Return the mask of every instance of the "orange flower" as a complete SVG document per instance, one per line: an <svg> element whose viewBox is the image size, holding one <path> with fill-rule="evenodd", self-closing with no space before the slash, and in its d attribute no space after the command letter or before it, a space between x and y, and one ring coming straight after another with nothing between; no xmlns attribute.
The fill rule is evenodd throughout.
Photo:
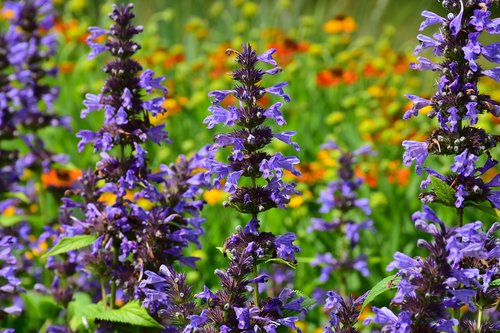
<svg viewBox="0 0 500 333"><path fill-rule="evenodd" d="M377 164L373 163L370 163L367 171L364 170L359 167L358 166L355 170L355 175L363 180L363 182L367 184L368 186L372 188L376 188L378 184L377 174L378 170Z"/></svg>
<svg viewBox="0 0 500 333"><path fill-rule="evenodd" d="M385 73L381 70L377 69L370 63L366 64L365 65L363 71L363 75L367 77L382 77L384 74Z"/></svg>
<svg viewBox="0 0 500 333"><path fill-rule="evenodd" d="M358 78L355 72L350 70L346 71L340 68L332 68L334 69L323 70L318 73L316 77L316 82L317 86L322 87L334 87L342 83L349 85L354 84Z"/></svg>
<svg viewBox="0 0 500 333"><path fill-rule="evenodd" d="M308 164L304 163L298 164L297 169L301 172L301 176L295 176L289 172L285 170L286 176L296 180L302 183L314 184L324 179L325 172L325 168L318 162L313 162Z"/></svg>
<svg viewBox="0 0 500 333"><path fill-rule="evenodd" d="M388 165L388 179L389 183L395 183L399 185L400 186L405 186L409 184L410 169L406 167L401 167L401 162L398 160L393 160L395 161L390 161Z"/></svg>
<svg viewBox="0 0 500 333"><path fill-rule="evenodd" d="M268 49L273 48L277 50L275 56L280 64L284 66L285 65L290 63L293 59L295 52L306 52L310 46L305 42L297 42L287 37L283 37L283 38L268 44Z"/></svg>
<svg viewBox="0 0 500 333"><path fill-rule="evenodd" d="M75 64L67 61L68 62L63 62L59 65L59 69L60 73L66 74L68 73L72 73L75 67Z"/></svg>
<svg viewBox="0 0 500 333"><path fill-rule="evenodd" d="M343 74L341 69L334 69L330 70L323 70L319 72L316 76L316 85L320 87L333 87L339 85L342 81L342 74Z"/></svg>
<svg viewBox="0 0 500 333"><path fill-rule="evenodd" d="M357 25L353 17L344 15L339 15L325 22L323 26L323 30L327 33L332 34L342 32L351 33L357 29Z"/></svg>
<svg viewBox="0 0 500 333"><path fill-rule="evenodd" d="M398 74L401 74L409 70L410 61L406 55L399 53L397 57L396 63L394 66L394 72Z"/></svg>
<svg viewBox="0 0 500 333"><path fill-rule="evenodd" d="M42 174L41 177L42 184L47 188L56 188L63 189L71 187L74 182L81 176L82 172L78 169L53 169L48 172Z"/></svg>

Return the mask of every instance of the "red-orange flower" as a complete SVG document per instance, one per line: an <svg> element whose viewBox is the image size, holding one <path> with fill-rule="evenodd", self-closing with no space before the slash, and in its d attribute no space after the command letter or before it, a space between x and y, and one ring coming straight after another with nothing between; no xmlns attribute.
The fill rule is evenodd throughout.
<svg viewBox="0 0 500 333"><path fill-rule="evenodd" d="M42 174L41 177L42 184L47 188L56 188L61 189L70 188L75 181L81 176L82 172L78 169L51 169L50 171Z"/></svg>

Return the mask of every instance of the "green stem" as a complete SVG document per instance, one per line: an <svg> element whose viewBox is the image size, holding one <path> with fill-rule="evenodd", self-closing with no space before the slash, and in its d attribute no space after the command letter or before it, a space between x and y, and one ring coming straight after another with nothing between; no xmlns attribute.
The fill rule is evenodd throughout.
<svg viewBox="0 0 500 333"><path fill-rule="evenodd" d="M253 294L254 300L255 307L256 305L259 309L260 307L259 292L258 288L258 284L256 281L254 284ZM258 275L258 272L257 267L255 264L253 267L253 273L255 279Z"/></svg>
<svg viewBox="0 0 500 333"><path fill-rule="evenodd" d="M107 307L107 298L106 291L105 282L103 277L100 278L101 290L101 295L103 302L104 308L106 311Z"/></svg>
<svg viewBox="0 0 500 333"><path fill-rule="evenodd" d="M463 208L457 208L457 213L456 218L457 222L456 222L459 227L462 227L463 223Z"/></svg>
<svg viewBox="0 0 500 333"><path fill-rule="evenodd" d="M116 280L112 278L111 291L110 309L114 309L116 301ZM115 244L113 247L114 256L113 263L113 267L117 267L116 266L118 262L119 251L119 247Z"/></svg>
<svg viewBox="0 0 500 333"><path fill-rule="evenodd" d="M477 324L477 332L481 332L482 318L482 309L481 307L478 311Z"/></svg>

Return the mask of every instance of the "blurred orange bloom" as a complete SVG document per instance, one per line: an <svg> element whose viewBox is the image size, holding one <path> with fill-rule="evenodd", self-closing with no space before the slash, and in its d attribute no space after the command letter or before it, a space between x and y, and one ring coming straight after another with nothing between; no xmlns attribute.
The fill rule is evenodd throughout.
<svg viewBox="0 0 500 333"><path fill-rule="evenodd" d="M344 15L339 15L327 21L323 25L323 30L327 33L332 34L342 32L351 33L357 29L357 25L353 17Z"/></svg>
<svg viewBox="0 0 500 333"><path fill-rule="evenodd" d="M298 182L310 184L314 184L318 182L323 180L326 172L324 167L321 163L317 162L313 162L309 163L302 163L297 166L297 169L301 172L301 176L295 176L289 172L285 171L287 177L298 180Z"/></svg>
<svg viewBox="0 0 500 333"><path fill-rule="evenodd" d="M357 81L358 77L354 71L345 71L340 68L329 69L320 71L316 76L316 82L317 86L322 87L334 87L340 84L345 84L349 85L353 84Z"/></svg>
<svg viewBox="0 0 500 333"><path fill-rule="evenodd" d="M61 189L70 188L75 181L81 176L82 172L78 169L53 169L48 172L42 174L41 177L42 184L47 188L51 187L52 188L57 188Z"/></svg>
<svg viewBox="0 0 500 333"><path fill-rule="evenodd" d="M287 37L285 37L277 40L268 44L268 49L275 48L277 52L276 51L275 57L279 63L283 66L290 63L293 59L295 52L306 52L309 47L308 43L304 42L297 42Z"/></svg>
<svg viewBox="0 0 500 333"><path fill-rule="evenodd" d="M373 163L370 163L367 171L364 170L360 167L356 167L355 171L355 175L363 180L363 182L367 184L368 186L372 188L376 188L378 184L377 173L378 173L378 169L377 164Z"/></svg>
<svg viewBox="0 0 500 333"><path fill-rule="evenodd" d="M404 166L402 168L401 163L401 161L397 160L393 160L395 161L390 161L388 165L388 179L389 183L395 183L399 185L400 186L404 186L408 185L409 181L410 173L410 169Z"/></svg>

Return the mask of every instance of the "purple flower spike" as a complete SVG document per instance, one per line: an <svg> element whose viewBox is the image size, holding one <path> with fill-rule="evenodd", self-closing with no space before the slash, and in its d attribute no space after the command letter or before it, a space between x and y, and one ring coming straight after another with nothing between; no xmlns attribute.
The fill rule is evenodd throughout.
<svg viewBox="0 0 500 333"><path fill-rule="evenodd" d="M286 124L280 109L283 103L277 102L266 110L256 103L266 93L282 96L286 102L290 100L283 90L287 83L277 84L269 88L262 88L259 83L264 75L273 75L281 71L272 55L277 51L272 49L258 56L250 45L244 45L241 52L230 49L225 53L237 55L238 68L233 71L232 78L238 82L233 90L219 90L208 93L214 99L209 109L211 113L204 121L209 129L219 124L237 128L228 134L216 134L212 153L223 147L231 147L232 151L229 156L227 164L216 161L213 156L207 162L207 169L215 176L214 185L219 187L224 179L225 183L224 189L230 194L225 204L251 216L249 223L243 228L238 226L236 233L227 238L221 251L229 258L228 269L215 271L221 282L221 288L214 293L205 286L204 291L195 296L203 300L202 311L198 316L194 308L186 318L191 322L181 331L186 332L200 331L213 332L276 332L280 329L289 328L296 332L300 332L295 323L299 320L299 316L285 316L285 311L295 311L299 314L306 311L301 305L303 298L297 296L290 290L286 289L279 293L279 297L260 299L259 288L270 279L270 274L258 272L258 265L262 262L279 259L286 261L291 265L295 265L295 255L300 249L292 243L296 240L295 234L291 233L276 236L271 233L260 231L259 213L277 207L283 208L290 200L290 195L298 193L294 190L294 185L283 182L284 170L299 174L294 165L300 163L296 156L285 156L280 153L270 154L263 149L275 138L291 145L298 150L299 146L290 139L296 132L288 131L277 133L263 123L269 118L273 119L280 125ZM230 94L237 98L238 104L224 108L219 104ZM259 62L277 66L270 70L265 70L254 67ZM166 309L172 302L178 304L171 297L163 302ZM173 315L173 311L167 311L167 317ZM242 186L241 178L248 178Z"/></svg>

